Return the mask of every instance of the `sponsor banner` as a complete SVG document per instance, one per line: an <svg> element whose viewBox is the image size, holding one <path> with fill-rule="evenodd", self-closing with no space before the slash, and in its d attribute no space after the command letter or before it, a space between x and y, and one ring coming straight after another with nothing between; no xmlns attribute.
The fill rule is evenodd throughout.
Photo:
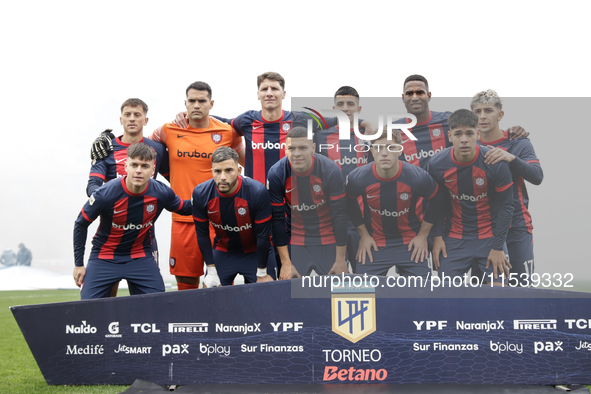
<svg viewBox="0 0 591 394"><path fill-rule="evenodd" d="M523 384L542 385L565 384L587 384L591 375L591 294L550 291L527 288L462 288L463 298L446 297L450 289L438 288L432 290L433 298L422 298L423 289L365 286L360 287L342 286L329 289L330 298L292 298L292 284L301 286L301 280L286 281L106 299L12 307L12 311L48 384L131 384L138 378L162 384L235 383L243 384L302 383L399 383Z"/></svg>

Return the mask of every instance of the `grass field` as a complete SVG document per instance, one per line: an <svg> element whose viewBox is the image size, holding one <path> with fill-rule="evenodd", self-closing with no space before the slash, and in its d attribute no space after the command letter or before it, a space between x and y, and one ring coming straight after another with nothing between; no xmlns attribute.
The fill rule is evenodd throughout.
<svg viewBox="0 0 591 394"><path fill-rule="evenodd" d="M126 390L129 386L110 385L100 386L47 386L43 377L9 308L11 306L61 302L79 300L79 294L78 290L41 290L37 291L0 291L0 393L4 394L59 393L120 393ZM591 292L591 283L577 284L570 290ZM120 290L118 295L128 295L127 290Z"/></svg>

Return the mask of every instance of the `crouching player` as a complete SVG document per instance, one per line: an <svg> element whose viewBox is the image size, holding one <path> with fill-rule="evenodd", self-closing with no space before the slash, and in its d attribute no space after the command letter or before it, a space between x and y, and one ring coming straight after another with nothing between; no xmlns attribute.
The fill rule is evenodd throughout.
<svg viewBox="0 0 591 394"><path fill-rule="evenodd" d="M372 151L374 162L354 170L348 175L346 185L349 216L359 232L360 238L357 259L362 264L357 264L357 273L365 273L375 275L385 275L394 264L399 274L406 276L420 276L427 279L430 273L427 261L428 254L427 243L427 235L431 226L421 226L421 220L416 212L417 198L422 197L428 200L435 196L439 186L426 171L409 163L398 161L402 152L401 137L397 130L392 130L392 139L389 140L385 129L381 136L372 142ZM362 215L357 199L360 195L363 199L364 211Z"/></svg>
<svg viewBox="0 0 591 394"><path fill-rule="evenodd" d="M74 278L76 283L81 289L81 299L101 298L108 297L114 284L126 278L131 295L164 292L164 284L157 262L152 254L151 235L154 224L163 209L185 215L191 215L191 201L183 201L167 186L150 178L154 175L156 153L153 148L143 143L135 143L128 147L125 168L127 176L110 181L95 191L84 206L75 223L74 232L74 247L75 261ZM92 251L86 269L83 263L88 226L100 215L100 224L93 241Z"/></svg>
<svg viewBox="0 0 591 394"><path fill-rule="evenodd" d="M237 274L243 274L246 283L264 282L276 279L276 268L275 255L270 245L271 217L271 205L266 187L261 183L250 178L240 176L239 157L235 150L228 147L219 147L212 155L212 168L213 178L196 186L192 194L193 214L198 244L207 266L207 274L204 280L205 287L211 287L231 285ZM212 246L209 234L209 221L214 228L216 234Z"/></svg>
<svg viewBox="0 0 591 394"><path fill-rule="evenodd" d="M271 167L268 174L269 193L273 210L273 235L282 264L294 264L293 276L308 275L313 270L320 275L340 274L349 271L346 262L347 224L345 190L342 174L338 166L331 160L319 154L314 154L315 144L307 138L307 129L303 127L295 127L286 136L286 156ZM291 259L288 252L289 243L291 247Z"/></svg>
<svg viewBox="0 0 591 394"><path fill-rule="evenodd" d="M512 177L507 163L503 161L493 164L486 164L485 154L490 149L476 145L480 135L478 129L478 118L472 111L461 109L449 115L449 138L453 145L433 156L428 164L428 172L439 184L440 190L436 197L428 204L425 221L433 222L430 217L432 209L438 217L442 212L448 212L443 231L434 230L433 260L435 267L439 269L439 276L460 277L469 271L472 266L478 267L485 275L484 282L496 282L499 274L509 275L510 264L506 257L505 239L510 225L513 212ZM490 278L494 272L494 279Z"/></svg>

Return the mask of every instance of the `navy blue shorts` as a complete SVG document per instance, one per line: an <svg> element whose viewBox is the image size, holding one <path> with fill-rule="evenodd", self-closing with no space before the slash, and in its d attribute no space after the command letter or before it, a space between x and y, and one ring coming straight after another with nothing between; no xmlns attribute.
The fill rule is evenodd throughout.
<svg viewBox="0 0 591 394"><path fill-rule="evenodd" d="M215 265L222 286L227 286L232 285L236 275L240 274L244 276L245 283L256 283L257 279L258 257L256 252L248 253L244 254L230 253L217 250L213 250ZM267 272L275 281L277 278L277 268L274 250L270 246L267 264Z"/></svg>
<svg viewBox="0 0 591 394"><path fill-rule="evenodd" d="M104 260L96 259L89 260L86 269L86 273L80 294L82 299L106 298L110 296L113 285L126 278L129 288L130 294L133 295L155 293L165 291L164 283L157 263L152 255L146 257L134 259L127 263L112 263Z"/></svg>
<svg viewBox="0 0 591 394"><path fill-rule="evenodd" d="M328 275L328 274L335 262L336 256L336 244L331 244L327 245L315 245L311 246L291 245L291 256L292 264L297 270L300 275L309 275L313 269L318 275Z"/></svg>
<svg viewBox="0 0 591 394"><path fill-rule="evenodd" d="M408 251L408 245L400 245L402 246L379 247L377 252L372 249L373 262L370 262L367 255L365 264L357 263L357 273L362 274L366 274L386 276L389 270L392 266L396 266L398 274L402 276L420 276L426 278L430 275L431 269L429 268L427 258L422 262L416 263L411 260L412 251Z"/></svg>
<svg viewBox="0 0 591 394"><path fill-rule="evenodd" d="M493 274L493 265L486 268L488 256L492 248L493 238L477 240L464 240L445 237L444 238L448 258L444 258L442 254L439 259L440 265L438 272L440 278L444 274L451 277L462 276L472 268L485 275L485 282L489 282L490 274ZM507 254L506 246L504 244L504 252Z"/></svg>

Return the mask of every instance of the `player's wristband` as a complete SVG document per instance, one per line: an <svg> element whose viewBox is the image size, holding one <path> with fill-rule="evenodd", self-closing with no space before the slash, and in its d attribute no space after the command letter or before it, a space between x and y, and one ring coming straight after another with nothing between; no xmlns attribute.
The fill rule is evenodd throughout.
<svg viewBox="0 0 591 394"><path fill-rule="evenodd" d="M267 276L267 269L265 268L257 268L257 272L256 276L259 277L263 277Z"/></svg>

